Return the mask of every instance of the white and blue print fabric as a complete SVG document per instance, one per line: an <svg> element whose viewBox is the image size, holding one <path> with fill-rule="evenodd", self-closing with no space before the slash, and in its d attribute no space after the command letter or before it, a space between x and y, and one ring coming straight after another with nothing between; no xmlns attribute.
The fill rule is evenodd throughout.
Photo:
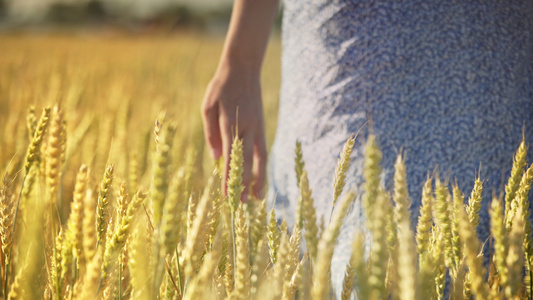
<svg viewBox="0 0 533 300"><path fill-rule="evenodd" d="M458 0L449 1L417 0L396 1L392 0L285 0L282 30L282 82L277 132L269 163L269 201L276 199L276 211L290 221L294 219L295 204L298 194L294 166L294 149L297 138L301 141L307 170L318 213L328 218L332 202L334 169L344 142L371 119L356 141L345 189L361 190L365 138L370 128L377 137L383 156L383 183L391 189L394 160L400 151L405 155L410 197L412 201L412 223L416 222L422 186L429 172L438 169L441 178L457 183L467 197L479 172L484 182L485 200L481 214L479 236L483 241L489 234L488 202L493 191L499 192L510 171L513 155L521 140L523 129L529 146L533 145L533 0L492 1ZM353 231L364 226L364 219L360 204L356 201L345 222L333 260L333 283L337 291L342 283L343 271L348 260Z"/></svg>

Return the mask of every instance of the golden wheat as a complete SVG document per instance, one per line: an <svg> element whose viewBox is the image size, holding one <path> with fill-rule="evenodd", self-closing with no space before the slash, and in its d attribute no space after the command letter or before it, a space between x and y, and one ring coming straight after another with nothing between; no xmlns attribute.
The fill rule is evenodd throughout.
<svg viewBox="0 0 533 300"><path fill-rule="evenodd" d="M410 201L404 157L397 156L392 190L385 190L381 182L381 153L377 145L377 137L370 135L365 146L364 180L362 194L342 193L349 178L349 163L355 137L347 140L337 166L331 203L334 212L331 221L317 214L300 141L296 143L295 165L298 199L290 199L297 208L294 224L287 224L279 210L267 212L275 204L253 199L247 205L242 204L242 141L234 139L227 172L228 186L223 186L219 168L210 175L212 163L205 162L200 120L185 119L196 106L196 102L175 104L175 98L195 98L182 93L181 88L164 88L169 83L195 79L168 71L168 61L150 53L151 72L141 63L136 72L128 63L137 54L146 61L145 52L129 49L123 39L114 69L87 56L86 71L74 76L37 64L26 95L0 112L1 139L0 163L6 175L0 192L2 297L9 299L176 299L232 298L237 299L327 299L339 296L343 299L441 299L445 296L445 277L450 274L450 298L522 299L530 296L532 252L529 197L533 168L525 162L527 146L523 140L516 154L504 200L494 197L490 209L492 241L485 243L477 238L484 180L478 176L465 208L462 193L455 184L451 193L446 182L428 177L422 191L420 215L415 236L410 223ZM362 227L354 237L349 265L330 269L339 231L353 201L361 201L368 231ZM6 77L0 81L0 96L7 90L17 96L16 82ZM332 286L331 272L346 272L341 292ZM492 257L483 258L480 248L494 245ZM143 51L167 51L141 42ZM53 104L54 110L45 107L39 120L35 113L43 108L41 102ZM1 60L0 71L14 63ZM149 187L149 196L138 191L141 186ZM151 79L150 72L163 79L160 83ZM157 115L156 129L152 131L150 124ZM493 262L490 268L481 263L483 259ZM116 192L112 192L115 178L119 184ZM13 53L6 46L7 56L13 60ZM103 82L102 89L96 89L94 84ZM61 98L61 109L53 103ZM53 205L42 204L48 198ZM92 177L104 173L103 179ZM147 84L137 84L142 78Z"/></svg>

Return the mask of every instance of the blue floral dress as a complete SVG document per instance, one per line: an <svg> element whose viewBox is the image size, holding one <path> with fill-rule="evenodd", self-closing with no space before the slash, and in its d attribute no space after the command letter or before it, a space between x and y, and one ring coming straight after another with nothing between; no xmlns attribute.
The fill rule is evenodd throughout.
<svg viewBox="0 0 533 300"><path fill-rule="evenodd" d="M533 140L533 0L496 1L484 0L460 0L450 1L416 0L395 1L391 0L285 0L282 33L282 84L277 133L269 163L269 203L275 202L277 213L293 223L298 192L294 167L295 140L300 139L318 214L328 218L332 203L334 169L344 142L370 119L383 155L383 182L388 189L392 187L393 164L399 150L405 154L410 196L412 200L412 223L416 222L422 186L428 174L437 169L443 178L458 182L461 189L468 196L479 171L484 182L484 201L480 219L479 237L483 240L489 235L488 203L492 192L501 190L512 166L512 157L521 140L523 128L529 146ZM350 244L354 230L364 226L364 215L357 201L352 208L343 227L332 265L333 286L339 291L350 252ZM345 190L354 189L361 191L364 143L370 126L366 126L356 141Z"/></svg>

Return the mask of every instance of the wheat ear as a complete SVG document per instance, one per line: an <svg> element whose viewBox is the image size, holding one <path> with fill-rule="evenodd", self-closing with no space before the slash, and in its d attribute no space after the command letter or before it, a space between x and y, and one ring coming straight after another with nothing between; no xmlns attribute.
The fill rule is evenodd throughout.
<svg viewBox="0 0 533 300"><path fill-rule="evenodd" d="M161 233L162 244L164 245L166 254L172 254L178 242L181 224L181 219L180 214L182 213L184 182L183 172L178 172L171 180L168 198L163 207L162 224L162 235Z"/></svg>
<svg viewBox="0 0 533 300"><path fill-rule="evenodd" d="M453 200L453 206L449 208L452 209L450 215L453 216L451 220L452 242L452 252L454 264L453 263L454 269L450 269L452 277L455 277L458 271L461 262L463 258L462 256L461 245L459 230L457 211L465 209L464 200L464 195L461 191L457 185L454 185L452 190ZM470 222L470 215L469 220Z"/></svg>
<svg viewBox="0 0 533 300"><path fill-rule="evenodd" d="M86 195L86 191L88 176L88 168L86 165L82 165L79 170L77 176L73 196L73 200L71 203L71 212L67 224L67 239L71 240L72 249L74 257L80 258L82 253L83 221L83 214L84 202Z"/></svg>
<svg viewBox="0 0 533 300"><path fill-rule="evenodd" d="M175 131L175 125L171 124L159 129L156 122L156 151L154 159L153 175L151 195L152 206L154 215L154 221L157 227L160 226L163 207L167 196L169 179L168 176L168 170L171 164L171 153Z"/></svg>
<svg viewBox="0 0 533 300"><path fill-rule="evenodd" d="M268 240L269 252L272 263L272 264L276 264L277 252L279 248L280 242L280 237L281 235L277 225L277 221L275 213L274 208L273 208L270 213L269 217L269 221L267 229L267 236Z"/></svg>
<svg viewBox="0 0 533 300"><path fill-rule="evenodd" d="M372 210L376 201L380 187L381 165L382 154L377 145L376 139L374 135L369 135L365 150L365 158L363 172L363 176L365 181L363 185L364 192L362 198L363 207L366 213L367 219L367 225L372 225L368 221L370 220L369 216L372 215Z"/></svg>
<svg viewBox="0 0 533 300"><path fill-rule="evenodd" d="M81 254L82 225L83 199L85 196L85 191L88 167L82 164L77 175L73 200L71 203L71 212L68 220L64 239L61 250L61 268L60 281L64 282L66 278L71 265L72 265L73 257L80 258Z"/></svg>
<svg viewBox="0 0 533 300"><path fill-rule="evenodd" d="M126 212L121 221L117 226L106 245L102 263L102 272L101 279L105 280L117 258L119 253L123 248L130 233L133 220L135 214L146 197L146 194L142 191L138 191L133 199L127 208Z"/></svg>
<svg viewBox="0 0 533 300"><path fill-rule="evenodd" d="M0 233L2 252L7 261L10 256L13 238L13 232L12 228L14 224L15 212L15 204L14 199L10 191L11 183L8 178L8 173L6 173L2 181L2 185L0 189Z"/></svg>
<svg viewBox="0 0 533 300"><path fill-rule="evenodd" d="M105 242L104 239L106 235L107 213L108 215L107 208L109 201L108 197L109 195L109 190L112 184L114 177L114 165L109 165L106 169L101 183L98 195L97 210L96 226L97 248L100 243Z"/></svg>
<svg viewBox="0 0 533 300"><path fill-rule="evenodd" d="M427 251L429 245L428 244L430 235L430 231L432 226L432 204L433 200L432 193L432 180L428 177L423 187L421 200L420 215L418 219L416 238L417 244L417 249L420 256Z"/></svg>
<svg viewBox="0 0 533 300"><path fill-rule="evenodd" d="M50 108L46 107L43 111L36 128L34 134L28 147L25 159L25 166L24 164L25 173L24 177L23 177L19 195L16 205L12 231L15 232L16 222L19 209L20 201L22 197L23 192L25 192L25 181L29 174L31 168L34 163L40 161L40 149L46 130L48 126L50 115ZM7 274L9 272L4 272Z"/></svg>
<svg viewBox="0 0 533 300"><path fill-rule="evenodd" d="M227 192L229 204L231 210L231 214L233 215L240 201L242 192L243 192L244 188L242 184L243 160L243 145L242 141L236 137L233 141L231 151L227 185Z"/></svg>
<svg viewBox="0 0 533 300"><path fill-rule="evenodd" d="M28 113L26 118L26 122L29 140L31 142L32 139L34 135L37 125L37 121L35 112L35 107L34 105L30 105L30 107L28 109Z"/></svg>
<svg viewBox="0 0 533 300"><path fill-rule="evenodd" d="M505 187L505 220L507 229L509 230L513 219L512 211L512 204L515 198L516 193L519 189L520 181L526 165L527 147L523 138L515 154L510 176L507 183Z"/></svg>
<svg viewBox="0 0 533 300"><path fill-rule="evenodd" d="M468 216L463 207L457 211L459 231L462 244L463 254L467 266L469 270L469 280L471 284L472 292L476 297L476 299L488 299L488 287L485 281L485 270L482 264L482 256L479 255L480 251L480 243L477 238L476 233L469 220Z"/></svg>
<svg viewBox="0 0 533 300"><path fill-rule="evenodd" d="M83 234L82 245L83 243L83 257L85 258L86 264L90 262L94 256L96 249L97 240L96 233L96 218L95 213L97 209L97 200L95 196L92 188L88 187L84 199L84 203L83 205L84 209L83 218L82 222L83 226L82 230Z"/></svg>
<svg viewBox="0 0 533 300"><path fill-rule="evenodd" d="M508 275L508 284L505 289L505 296L509 299L522 299L521 295L523 287L523 278L524 254L523 244L524 238L524 223L521 216L521 208L519 208L512 221L512 227L509 238L509 248L506 260Z"/></svg>
<svg viewBox="0 0 533 300"><path fill-rule="evenodd" d="M371 256L370 271L368 282L371 290L370 292L370 296L378 299L387 297L385 284L387 271L387 265L389 261L389 252L387 248L387 237L386 218L391 205L388 195L382 190L380 190L377 195L377 199L374 200L374 207L368 215L368 220L373 239Z"/></svg>
<svg viewBox="0 0 533 300"><path fill-rule="evenodd" d="M197 299L212 299L211 287L211 283L213 276L213 269L216 268L216 265L220 257L220 252L216 251L211 251L206 254L204 258L204 262L197 275L185 295L184 299L188 299L192 300Z"/></svg>
<svg viewBox="0 0 533 300"><path fill-rule="evenodd" d="M481 208L482 195L483 185L482 181L478 178L475 179L474 187L468 200L468 205L466 209L469 219L472 224L474 228L477 228L479 221L479 212Z"/></svg>
<svg viewBox="0 0 533 300"><path fill-rule="evenodd" d="M301 142L298 140L296 141L295 152L295 168L297 183L299 187L300 183L300 179L303 171L304 171L305 167L305 163L303 159L303 155Z"/></svg>
<svg viewBox="0 0 533 300"><path fill-rule="evenodd" d="M188 234L185 242L184 257L186 262L185 269L185 273L187 277L191 277L198 269L199 265L206 241L208 232L205 228L205 225L208 213L212 204L211 194L214 184L214 177L211 177L203 193L197 208L196 213L191 230Z"/></svg>
<svg viewBox="0 0 533 300"><path fill-rule="evenodd" d="M399 280L398 284L399 290L399 299L403 299L407 300L414 299L420 299L418 294L419 288L417 275L417 259L415 242L408 218L402 218L401 222L398 225L398 240L399 244L398 251L398 259L397 257L398 264L397 269Z"/></svg>
<svg viewBox="0 0 533 300"><path fill-rule="evenodd" d="M250 292L250 272L249 251L250 253L249 244L249 231L245 213L241 202L236 212L236 249L237 253L236 258L235 289L234 295L236 299L244 300L249 298Z"/></svg>
<svg viewBox="0 0 533 300"><path fill-rule="evenodd" d="M330 218L333 212L336 203L344 188L346 181L346 175L350 165L351 156L355 142L356 136L351 136L346 142L343 147L342 151L335 170L335 174L333 186L334 191L332 209L330 214Z"/></svg>
<svg viewBox="0 0 533 300"><path fill-rule="evenodd" d="M454 269L454 260L452 238L453 238L452 231L452 221L450 217L450 212L451 210L449 206L450 198L449 191L445 184L441 182L437 176L435 184L435 203L433 206L433 217L440 232L442 236L444 249L445 266L450 269Z"/></svg>
<svg viewBox="0 0 533 300"><path fill-rule="evenodd" d="M521 214L516 213L521 217L524 225L524 242L526 269L527 270L526 275L527 280L530 281L531 279L531 268L530 261L533 257L533 251L532 228L530 218L530 212L529 193L533 180L533 163L525 172L522 177L519 188L516 194L516 205L517 209L521 209ZM529 286L528 293L532 292L531 291Z"/></svg>
<svg viewBox="0 0 533 300"><path fill-rule="evenodd" d="M497 197L493 197L490 210L489 211L491 222L491 234L494 241L494 249L493 260L496 270L497 275L499 278L499 283L505 291L508 283L508 271L506 265L506 259L508 251L508 233L504 221L503 206L502 199Z"/></svg>
<svg viewBox="0 0 533 300"><path fill-rule="evenodd" d="M47 107L43 109L43 112L40 118L36 128L32 139L27 151L26 157L25 170L26 175L29 171L29 170L33 163L40 160L40 148L50 119L51 109Z"/></svg>
<svg viewBox="0 0 533 300"><path fill-rule="evenodd" d="M394 179L394 190L393 199L395 204L394 211L394 219L399 226L405 219L409 224L410 220L410 214L409 209L410 201L408 191L406 170L404 157L400 153L397 157L394 167L395 168Z"/></svg>
<svg viewBox="0 0 533 300"><path fill-rule="evenodd" d="M126 187L126 183L122 182L120 185L116 198L116 212L115 216L116 220L115 225L115 229L113 230L117 230L118 226L122 223L122 220L126 214L127 209L129 202L129 195L128 191Z"/></svg>
<svg viewBox="0 0 533 300"><path fill-rule="evenodd" d="M101 275L101 271L102 257L101 252L97 252L88 264L86 272L83 278L82 283L80 290L80 294L79 299L87 300L91 300L97 298L99 280Z"/></svg>
<svg viewBox="0 0 533 300"><path fill-rule="evenodd" d="M266 230L267 215L266 210L266 199L261 201L260 202L258 207L256 210L255 217L251 221L250 227L251 235L252 255L254 258L259 249L259 243L263 238L265 236Z"/></svg>
<svg viewBox="0 0 533 300"><path fill-rule="evenodd" d="M2 282L4 283L3 288L4 293L7 293L7 290L9 278L9 270L11 267L11 254L14 232L13 228L15 223L15 202L10 192L10 187L12 182L9 182L7 171L4 177L0 191L0 231L1 251L3 260L2 265L4 272Z"/></svg>
<svg viewBox="0 0 533 300"><path fill-rule="evenodd" d="M352 243L352 252L348 264L346 268L341 296L341 300L347 300L351 299L351 296L354 285L354 280L357 281L356 289L360 292L357 293L359 299L367 299L369 295L368 294L367 285L365 281L366 279L367 273L365 260L364 237L362 233L357 230Z"/></svg>
<svg viewBox="0 0 533 300"><path fill-rule="evenodd" d="M314 206L314 200L312 196L312 192L309 187L309 183L306 170L305 172L304 170L301 176L299 188L300 192L301 202L301 212L304 226L305 230L304 236L306 241L308 250L312 261L316 261L317 256L318 240L319 238L318 233L318 229L316 217L316 210Z"/></svg>
<svg viewBox="0 0 533 300"><path fill-rule="evenodd" d="M298 267L300 264L300 246L302 230L298 224L295 224L292 231L292 235L290 237L287 252L287 256L285 260L285 269L284 280L282 288L282 299L289 299L293 298L296 291L294 284L300 280L299 278L301 275L296 274Z"/></svg>
<svg viewBox="0 0 533 300"><path fill-rule="evenodd" d="M280 242L277 257L276 263L273 267L273 273L270 274L274 277L269 279L271 285L271 288L274 292L272 296L276 299L279 299L283 297L283 287L287 278L287 264L289 260L290 246L290 240L286 230L281 230Z"/></svg>
<svg viewBox="0 0 533 300"><path fill-rule="evenodd" d="M55 204L60 205L57 201L59 185L59 181L61 168L61 159L62 147L63 149L61 134L63 130L63 113L56 105L53 110L52 118L50 127L47 147L46 172L46 177L48 196L49 201Z"/></svg>
<svg viewBox="0 0 533 300"><path fill-rule="evenodd" d="M254 248L255 255L253 256L251 276L251 296L256 297L259 286L263 279L264 279L265 271L270 263L270 257L268 251L268 247L265 236L263 236L258 243L255 250Z"/></svg>

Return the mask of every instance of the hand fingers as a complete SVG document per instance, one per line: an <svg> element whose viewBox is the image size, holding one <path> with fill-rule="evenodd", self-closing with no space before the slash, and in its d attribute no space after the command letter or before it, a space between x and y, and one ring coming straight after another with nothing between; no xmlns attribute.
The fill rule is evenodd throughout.
<svg viewBox="0 0 533 300"><path fill-rule="evenodd" d="M254 196L258 199L262 199L264 195L264 188L266 176L267 154L265 136L263 132L262 134L257 134L255 138L254 153L254 165L253 178L254 184L253 188Z"/></svg>
<svg viewBox="0 0 533 300"><path fill-rule="evenodd" d="M222 153L224 160L224 169L222 187L223 192L227 197L227 185L228 175L229 171L230 157L232 142L232 130L230 124L226 118L220 118L219 127L221 130Z"/></svg>
<svg viewBox="0 0 533 300"><path fill-rule="evenodd" d="M250 185L252 181L252 172L254 161L254 136L253 132L244 132L243 139L243 156L244 160L243 167L242 182L244 189L241 199L244 203L249 201L249 191Z"/></svg>
<svg viewBox="0 0 533 300"><path fill-rule="evenodd" d="M222 154L222 142L220 129L219 122L219 114L218 107L214 106L208 107L204 106L202 109L202 117L203 121L204 135L209 146L211 155L214 159L218 159Z"/></svg>

